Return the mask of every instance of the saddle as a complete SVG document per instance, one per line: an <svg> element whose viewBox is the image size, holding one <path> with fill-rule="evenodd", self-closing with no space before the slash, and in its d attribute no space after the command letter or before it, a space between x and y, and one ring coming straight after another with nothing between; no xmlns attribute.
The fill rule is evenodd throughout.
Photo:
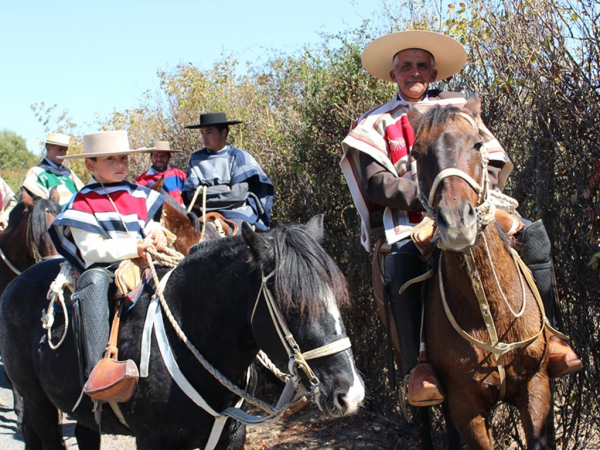
<svg viewBox="0 0 600 450"><path fill-rule="evenodd" d="M231 220L225 218L224 216L217 212L207 212L204 217L207 225L209 224L214 227L218 234L222 237L230 236L238 234L238 224Z"/></svg>

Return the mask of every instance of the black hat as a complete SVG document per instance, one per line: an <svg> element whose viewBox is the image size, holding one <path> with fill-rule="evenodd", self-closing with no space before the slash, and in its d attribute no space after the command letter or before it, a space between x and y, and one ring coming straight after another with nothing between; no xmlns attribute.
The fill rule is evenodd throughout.
<svg viewBox="0 0 600 450"><path fill-rule="evenodd" d="M193 129L210 126L225 125L230 125L242 123L242 121L237 120L231 121L227 121L226 114L224 113L206 113L200 115L200 123L193 125L183 127L189 129Z"/></svg>

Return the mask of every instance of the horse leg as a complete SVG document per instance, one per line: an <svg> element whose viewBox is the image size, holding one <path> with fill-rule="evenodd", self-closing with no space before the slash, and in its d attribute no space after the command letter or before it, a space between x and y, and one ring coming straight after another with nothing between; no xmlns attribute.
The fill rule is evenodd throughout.
<svg viewBox="0 0 600 450"><path fill-rule="evenodd" d="M455 426L451 416L447 400L442 405L443 412L444 418L446 425L446 432L448 447L449 450L461 450L461 444L460 437L458 431Z"/></svg>
<svg viewBox="0 0 600 450"><path fill-rule="evenodd" d="M40 397L35 401L24 400L23 427L22 425L24 439L27 450L62 450L66 449L62 436L62 429L59 420L59 413L55 406L45 397Z"/></svg>
<svg viewBox="0 0 600 450"><path fill-rule="evenodd" d="M434 447L431 434L431 425L429 411L429 407L417 407L417 412L419 423L419 438L422 450L434 450Z"/></svg>
<svg viewBox="0 0 600 450"><path fill-rule="evenodd" d="M484 409L479 403L478 399L473 395L466 395L464 391L461 395L448 396L448 405L452 415L453 422L461 437L466 443L469 449L474 450L493 450L493 439L491 431L487 423L487 416Z"/></svg>
<svg viewBox="0 0 600 450"><path fill-rule="evenodd" d="M13 388L13 408L17 417L17 432L20 432L22 428L24 411L24 404L23 399L19 393Z"/></svg>
<svg viewBox="0 0 600 450"><path fill-rule="evenodd" d="M522 398L527 400L522 402L518 406L522 423L525 433L529 450L543 450L547 449L547 442L548 420L550 415L551 405L551 395L548 377L546 373L538 372L527 384L526 388L522 391Z"/></svg>
<svg viewBox="0 0 600 450"><path fill-rule="evenodd" d="M79 449L94 450L100 450L101 446L101 435L99 431L91 429L77 422L74 433Z"/></svg>

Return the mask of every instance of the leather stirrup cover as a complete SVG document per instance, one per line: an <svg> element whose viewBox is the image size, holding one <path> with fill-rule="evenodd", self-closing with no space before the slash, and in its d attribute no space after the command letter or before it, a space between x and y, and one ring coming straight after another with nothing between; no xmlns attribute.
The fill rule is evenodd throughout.
<svg viewBox="0 0 600 450"><path fill-rule="evenodd" d="M139 378L139 372L137 366L133 360L117 361L111 358L102 358L94 368L84 386L84 392L93 399L107 402L111 401L120 402L126 402L130 400L137 386Z"/></svg>

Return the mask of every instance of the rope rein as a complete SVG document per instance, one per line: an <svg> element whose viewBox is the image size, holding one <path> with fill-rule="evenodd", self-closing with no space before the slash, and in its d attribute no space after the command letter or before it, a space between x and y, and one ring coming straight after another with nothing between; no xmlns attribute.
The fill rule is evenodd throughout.
<svg viewBox="0 0 600 450"><path fill-rule="evenodd" d="M168 305L164 298L163 292L157 282L156 294L165 313L177 335L207 371L225 387L235 394L264 411L272 415L276 415L281 412L259 399L249 394L244 390L232 383L226 378L206 360L193 344L190 342L172 314ZM166 248L164 252L166 256L150 248L146 250L148 260L154 279L159 280L153 262L154 257L159 264L169 267L176 267L177 263L183 259L183 255L171 249Z"/></svg>

